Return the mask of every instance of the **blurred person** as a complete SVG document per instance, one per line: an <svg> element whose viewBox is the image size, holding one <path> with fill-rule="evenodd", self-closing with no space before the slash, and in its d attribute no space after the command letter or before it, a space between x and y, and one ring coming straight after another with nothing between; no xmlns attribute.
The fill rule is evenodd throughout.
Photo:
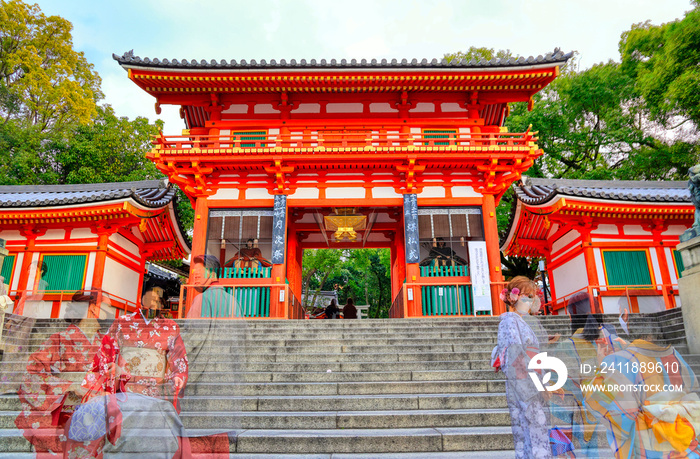
<svg viewBox="0 0 700 459"><path fill-rule="evenodd" d="M340 310L337 305L336 300L337 299L333 298L330 303L329 306L326 307L325 312L325 318L328 319L336 319L340 317Z"/></svg>
<svg viewBox="0 0 700 459"><path fill-rule="evenodd" d="M232 317L232 306L235 302L233 297L219 282L218 274L221 268L219 261L214 255L201 255L193 258L193 276L192 281L195 290L198 294L194 299L186 315L187 318L201 318ZM234 311L233 317L241 317L240 311Z"/></svg>
<svg viewBox="0 0 700 459"><path fill-rule="evenodd" d="M700 398L696 393L699 388L697 379L692 369L671 345L661 345L658 333L653 324L645 324L632 331L638 337L623 350L617 350L607 337L596 340L598 369L588 381L589 386L583 387L586 405L599 419L606 428L609 445L616 458L681 458L700 457L697 434L700 424Z"/></svg>
<svg viewBox="0 0 700 459"><path fill-rule="evenodd" d="M498 342L495 352L497 360L506 376L506 399L511 417L511 425L515 446L515 454L517 459L534 458L552 458L549 438L550 430L549 411L545 398L551 395L547 392L539 392L528 374L528 365L531 358L540 352L541 347L546 344L546 335L539 331L535 332L524 318L529 316L532 311L540 308L535 301L537 294L537 287L533 281L523 276L517 276L511 280L501 293L501 299L508 308L508 312L502 314L498 332Z"/></svg>
<svg viewBox="0 0 700 459"><path fill-rule="evenodd" d="M348 298L346 304L343 309L343 318L346 319L357 319L357 309L354 304L354 300L352 298Z"/></svg>
<svg viewBox="0 0 700 459"><path fill-rule="evenodd" d="M93 360L103 338L98 320L86 317L86 309L72 303L67 303L65 312L66 320L69 324L65 330L52 335L30 356L25 376L18 392L23 409L15 420L15 425L22 430L26 439L33 445L37 458L53 457L64 452L71 457L101 457L104 439L83 443L77 443L69 441L63 431L85 393L85 388L80 385L92 365Z"/></svg>

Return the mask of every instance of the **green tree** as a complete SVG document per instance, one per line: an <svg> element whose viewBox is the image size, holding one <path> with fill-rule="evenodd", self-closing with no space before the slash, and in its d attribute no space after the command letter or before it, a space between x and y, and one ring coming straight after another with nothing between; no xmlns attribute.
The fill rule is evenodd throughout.
<svg viewBox="0 0 700 459"><path fill-rule="evenodd" d="M636 88L644 98L653 118L668 127L691 121L696 127L700 125L700 41L700 1L694 0L695 8L685 14L685 18L658 26L652 25L649 21L633 25L631 29L622 35L619 46L623 67L636 81Z"/></svg>
<svg viewBox="0 0 700 459"><path fill-rule="evenodd" d="M10 120L20 120L29 125L38 127L41 132L59 130L68 125L79 122L85 123L97 116L96 103L102 96L100 89L100 78L83 54L74 50L71 36L72 24L59 16L45 16L37 5L28 5L19 0L1 0L0 5L0 115L6 123Z"/></svg>
<svg viewBox="0 0 700 459"><path fill-rule="evenodd" d="M496 50L492 48L482 47L476 47L472 46L465 52L460 51L453 53L445 54L444 57L450 63L453 59L470 61L474 60L478 61L483 60L489 61L493 59L498 59L514 57L510 50Z"/></svg>

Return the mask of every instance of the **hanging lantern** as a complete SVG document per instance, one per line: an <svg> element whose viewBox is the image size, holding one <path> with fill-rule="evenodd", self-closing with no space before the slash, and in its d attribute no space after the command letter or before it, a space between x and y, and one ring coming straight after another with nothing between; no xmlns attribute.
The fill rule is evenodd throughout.
<svg viewBox="0 0 700 459"><path fill-rule="evenodd" d="M356 230L364 230L366 227L366 216L355 213L355 207L348 207L344 208L334 208L334 214L324 217L325 226L327 231L335 231L334 236L336 241L339 242L345 239L351 242L355 242L357 238Z"/></svg>

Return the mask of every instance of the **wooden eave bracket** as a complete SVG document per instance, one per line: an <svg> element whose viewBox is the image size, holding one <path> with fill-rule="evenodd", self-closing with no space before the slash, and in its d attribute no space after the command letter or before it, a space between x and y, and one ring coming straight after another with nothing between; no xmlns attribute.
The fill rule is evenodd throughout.
<svg viewBox="0 0 700 459"><path fill-rule="evenodd" d="M416 165L416 158L408 158L408 165L396 165L396 170L400 173L404 173L404 193L412 193L415 191L420 192L423 187L418 186L417 175L425 171L426 165ZM401 192L398 189L397 192Z"/></svg>
<svg viewBox="0 0 700 459"><path fill-rule="evenodd" d="M284 194L285 191L290 190L290 186L288 182L285 174L291 174L294 170L294 166L282 166L282 159L274 159L274 166L270 167L265 165L264 169L267 173L274 176L274 194Z"/></svg>

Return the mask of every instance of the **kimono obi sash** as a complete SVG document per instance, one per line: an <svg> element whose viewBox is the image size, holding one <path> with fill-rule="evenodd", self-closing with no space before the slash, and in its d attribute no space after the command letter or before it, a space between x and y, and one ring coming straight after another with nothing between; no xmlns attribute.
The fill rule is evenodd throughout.
<svg viewBox="0 0 700 459"><path fill-rule="evenodd" d="M131 375L135 376L164 379L166 367L166 356L164 350L153 349L133 347L127 347L125 346L121 348L122 356L127 362Z"/></svg>

